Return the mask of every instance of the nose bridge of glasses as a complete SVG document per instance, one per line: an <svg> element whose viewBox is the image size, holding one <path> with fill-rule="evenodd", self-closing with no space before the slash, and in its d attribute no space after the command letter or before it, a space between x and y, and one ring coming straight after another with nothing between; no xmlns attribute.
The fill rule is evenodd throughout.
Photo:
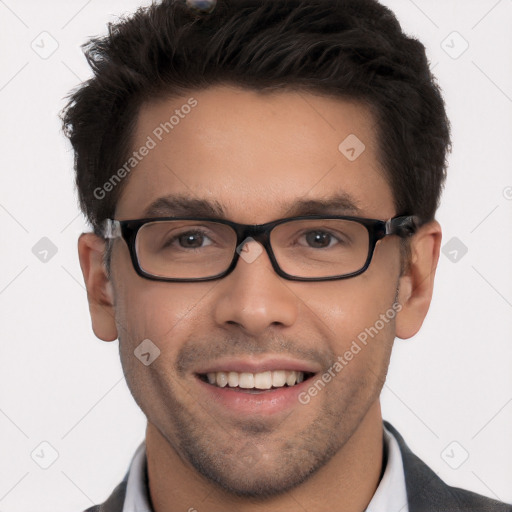
<svg viewBox="0 0 512 512"><path fill-rule="evenodd" d="M238 233L239 238L242 242L248 238L251 238L263 245L268 237L268 232L267 225L244 225Z"/></svg>
<svg viewBox="0 0 512 512"><path fill-rule="evenodd" d="M237 230L237 246L236 251L241 258L248 262L253 262L263 251L264 248L267 253L268 257L272 260L270 252L271 250L269 240L269 232L271 228L271 224L266 224L262 225L240 225ZM252 250L246 245L253 241L257 242L261 245Z"/></svg>

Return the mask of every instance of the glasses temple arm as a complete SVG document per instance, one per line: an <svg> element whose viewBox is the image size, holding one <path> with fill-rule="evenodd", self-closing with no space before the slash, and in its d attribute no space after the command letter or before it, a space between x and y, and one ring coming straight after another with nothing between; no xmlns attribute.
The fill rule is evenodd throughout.
<svg viewBox="0 0 512 512"><path fill-rule="evenodd" d="M101 223L100 228L101 236L106 239L114 239L121 236L121 231L120 222L117 220L110 219L106 219Z"/></svg>
<svg viewBox="0 0 512 512"><path fill-rule="evenodd" d="M401 216L388 220L386 223L386 235L390 235L394 234L405 238L406 237L411 236L415 233L421 222L419 216Z"/></svg>

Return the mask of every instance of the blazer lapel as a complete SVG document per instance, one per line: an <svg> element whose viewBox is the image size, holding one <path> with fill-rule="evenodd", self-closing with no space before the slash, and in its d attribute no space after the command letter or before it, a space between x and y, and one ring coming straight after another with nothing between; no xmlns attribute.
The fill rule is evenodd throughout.
<svg viewBox="0 0 512 512"><path fill-rule="evenodd" d="M83 512L122 512L124 501L125 499L128 477L129 472L128 472L122 482L118 484L109 497L105 502L99 505L94 506Z"/></svg>
<svg viewBox="0 0 512 512"><path fill-rule="evenodd" d="M407 494L408 500L409 512L488 512L495 511L512 512L511 506L460 488L450 486L444 482L420 459L412 452L396 429L386 421L384 421L385 426L394 435L398 442L401 451L404 469Z"/></svg>

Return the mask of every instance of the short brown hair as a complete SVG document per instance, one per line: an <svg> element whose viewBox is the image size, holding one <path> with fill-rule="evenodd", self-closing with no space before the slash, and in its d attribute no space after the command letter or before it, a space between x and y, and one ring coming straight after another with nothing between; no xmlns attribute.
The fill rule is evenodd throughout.
<svg viewBox="0 0 512 512"><path fill-rule="evenodd" d="M178 95L226 82L259 92L280 89L301 90L347 99L359 100L370 107L376 118L379 147L379 159L386 172L398 214L416 214L424 223L434 218L445 178L447 152L451 149L450 129L441 92L429 68L424 46L417 40L404 34L394 14L375 0L218 0L212 12L203 12L189 8L184 0L163 0L108 25L108 36L93 39L83 45L86 57L95 75L73 91L61 115L64 131L71 141L75 154L76 181L80 207L97 234L103 219L114 216L116 205L127 178L100 200L95 193L127 160L138 112L143 103L164 96Z"/></svg>

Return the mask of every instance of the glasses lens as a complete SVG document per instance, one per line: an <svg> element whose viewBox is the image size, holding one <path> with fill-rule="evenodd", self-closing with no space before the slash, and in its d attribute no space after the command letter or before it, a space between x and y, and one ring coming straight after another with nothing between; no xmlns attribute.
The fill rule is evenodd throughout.
<svg viewBox="0 0 512 512"><path fill-rule="evenodd" d="M271 243L277 262L283 271L296 277L314 278L339 276L359 271L365 265L369 250L369 233L365 226L357 222L339 219L313 219L286 222L277 226L271 233Z"/></svg>
<svg viewBox="0 0 512 512"><path fill-rule="evenodd" d="M237 239L236 233L230 226L212 221L181 220L151 222L143 225L139 230L136 241L136 251L140 267L147 273L157 277L180 279L193 279L213 277L225 271L229 266L235 254ZM369 250L369 233L365 226L357 222L339 219L308 219L291 221L277 225L271 233L271 245L277 261L282 270L291 276L309 278L318 278L340 276L359 271L366 262Z"/></svg>
<svg viewBox="0 0 512 512"><path fill-rule="evenodd" d="M226 270L232 260L236 246L236 234L229 226L215 222L191 220L176 220L151 222L143 225L139 230L136 241L136 251L140 267L146 272L157 277L188 279L208 277L214 276Z"/></svg>

